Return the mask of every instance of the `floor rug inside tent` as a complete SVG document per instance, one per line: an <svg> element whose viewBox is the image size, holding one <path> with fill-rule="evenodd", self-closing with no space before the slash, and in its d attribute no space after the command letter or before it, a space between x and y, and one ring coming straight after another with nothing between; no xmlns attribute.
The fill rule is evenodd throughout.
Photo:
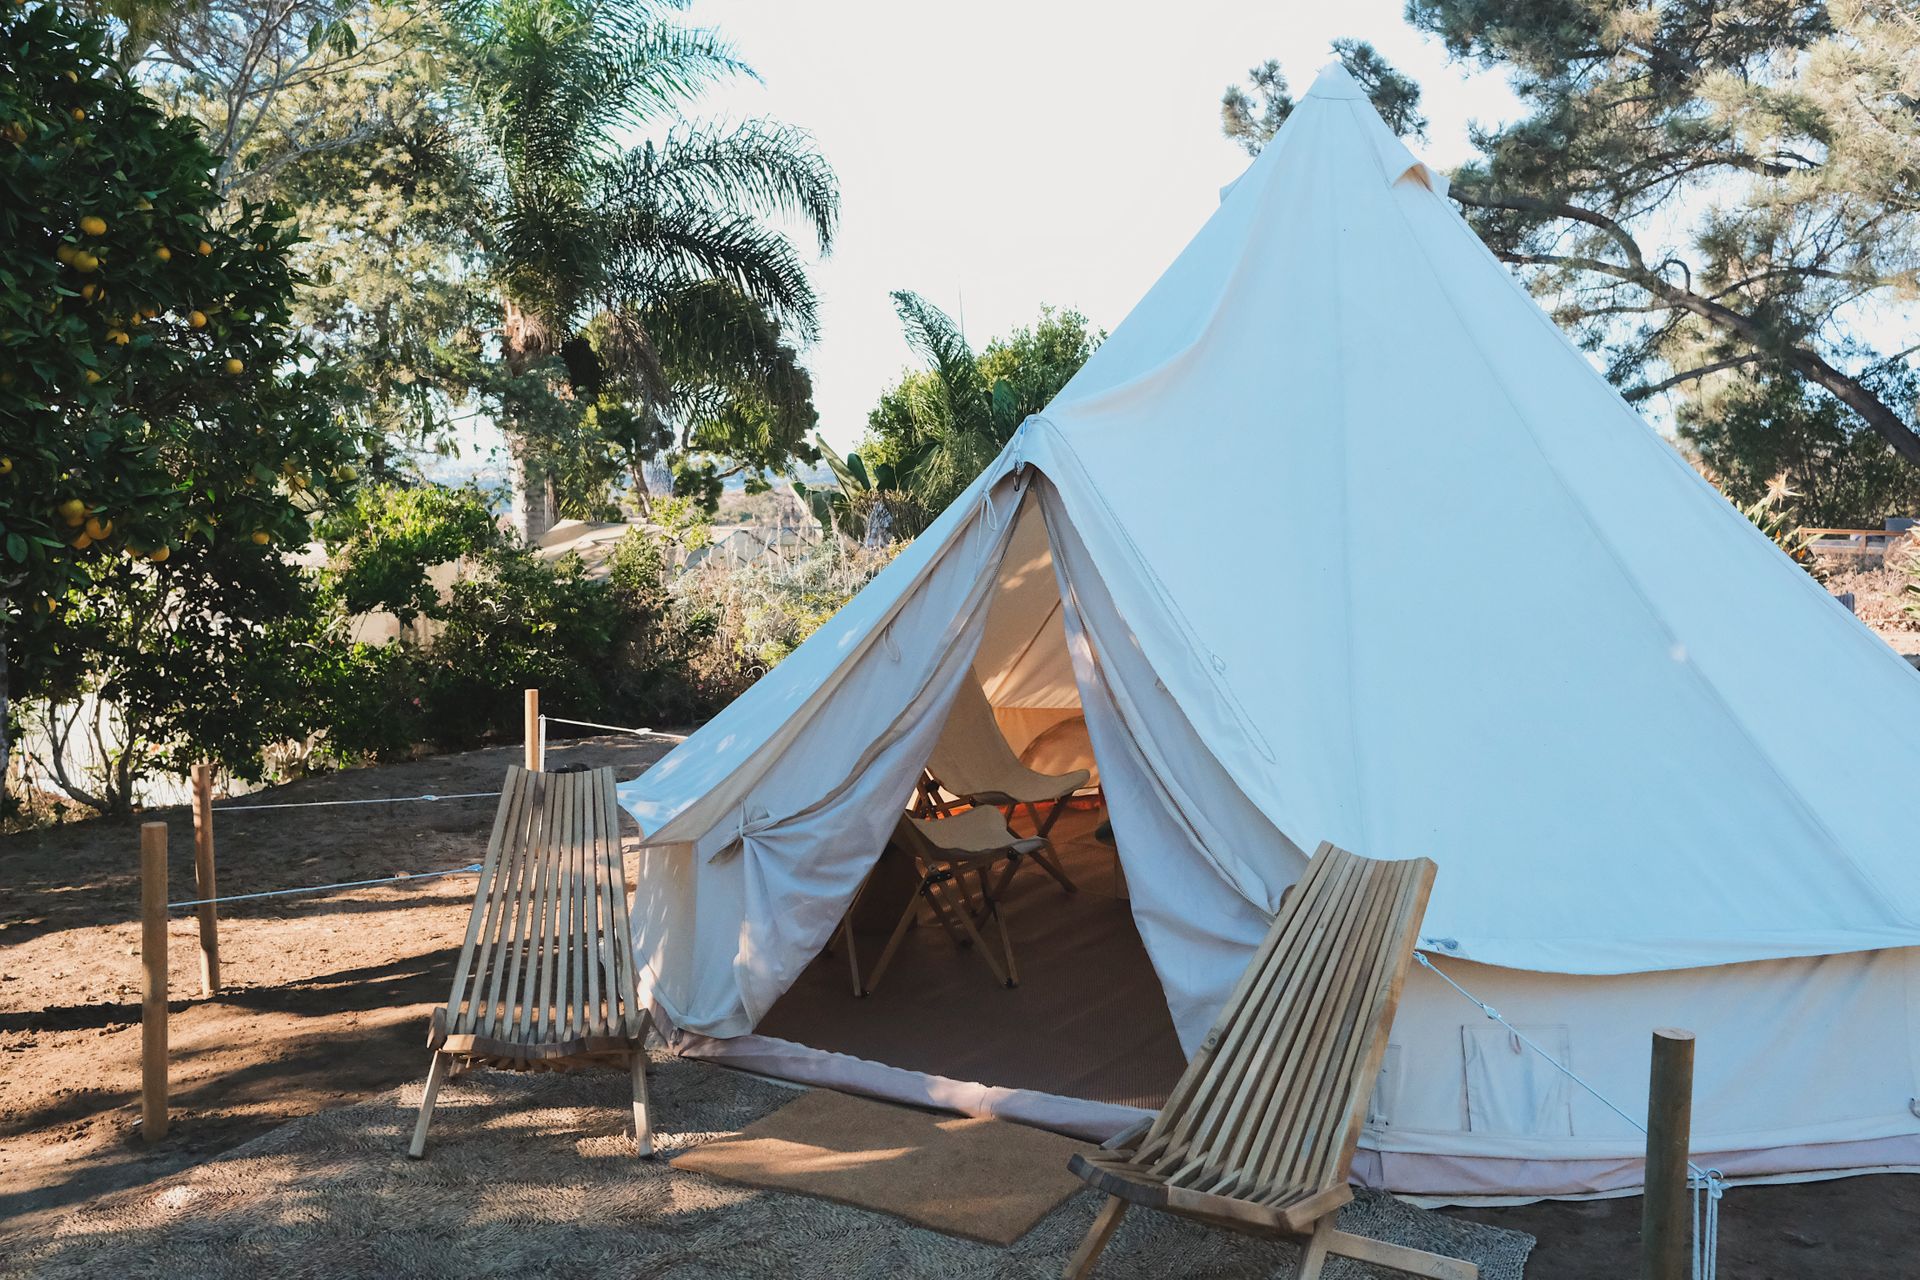
<svg viewBox="0 0 1920 1280"><path fill-rule="evenodd" d="M1012 1244L1083 1184L1066 1167L1071 1156L1086 1145L1053 1133L1006 1121L924 1112L822 1089L810 1091L735 1134L706 1143L673 1160L676 1168L774 1190L798 1192L890 1214L939 1231L1001 1245Z"/></svg>
<svg viewBox="0 0 1920 1280"><path fill-rule="evenodd" d="M737 1277L825 1280L934 1276L987 1280L1057 1276L1097 1212L1098 1195L1078 1191L1009 1248L981 1244L824 1199L757 1189L672 1168L670 1158L743 1128L796 1098L792 1089L689 1060L656 1061L653 1086L658 1160L636 1160L626 1131L631 1088L624 1071L520 1075L476 1071L444 1088L426 1160L410 1162L403 1154L419 1099L418 1083L376 1101L308 1116L164 1182L91 1201L65 1216L55 1234L0 1255L0 1277L255 1280L284 1276L406 1276L434 1280L510 1275L601 1280L606 1276ZM1102 1263L1106 1276L1186 1276L1238 1280L1288 1273L1297 1250L1290 1243L1260 1242L1150 1212L1129 1214ZM1477 1261L1485 1280L1520 1280L1533 1237L1420 1211L1369 1193L1342 1214L1342 1227ZM1386 1280L1386 1273L1340 1261L1327 1268L1329 1280Z"/></svg>

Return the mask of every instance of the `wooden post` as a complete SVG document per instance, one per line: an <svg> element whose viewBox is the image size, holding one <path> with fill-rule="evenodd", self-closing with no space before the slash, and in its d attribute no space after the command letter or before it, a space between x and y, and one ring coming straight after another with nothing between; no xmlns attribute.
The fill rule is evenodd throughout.
<svg viewBox="0 0 1920 1280"><path fill-rule="evenodd" d="M159 821L141 825L142 955L144 974L142 1030L142 1108L141 1133L144 1140L154 1143L165 1136L168 1126L168 1032L167 826Z"/></svg>
<svg viewBox="0 0 1920 1280"><path fill-rule="evenodd" d="M203 763L192 766L196 897L207 900L217 897L212 799L212 765ZM203 901L198 910L201 982L203 996L211 997L219 991L220 971L217 908L213 901Z"/></svg>
<svg viewBox="0 0 1920 1280"><path fill-rule="evenodd" d="M539 689L530 688L525 690L525 768L530 771L538 771L542 769L541 747L539 729Z"/></svg>
<svg viewBox="0 0 1920 1280"><path fill-rule="evenodd" d="M1659 1028L1653 1031L1642 1227L1642 1280L1686 1280L1690 1269L1691 1231L1688 1176L1694 1042L1692 1032L1675 1028Z"/></svg>

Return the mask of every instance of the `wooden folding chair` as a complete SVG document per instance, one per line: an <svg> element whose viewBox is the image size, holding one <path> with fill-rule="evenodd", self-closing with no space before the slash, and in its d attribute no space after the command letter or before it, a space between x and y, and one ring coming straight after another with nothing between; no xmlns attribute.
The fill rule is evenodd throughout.
<svg viewBox="0 0 1920 1280"><path fill-rule="evenodd" d="M1437 1280L1475 1280L1479 1269L1470 1263L1337 1230L1337 1211L1352 1198L1348 1174L1436 870L1429 860L1375 862L1322 843L1166 1104L1154 1120L1093 1154L1073 1156L1069 1168L1110 1197L1065 1271L1068 1277L1087 1276L1129 1206L1141 1204L1254 1234L1305 1237L1296 1280L1318 1278L1330 1253Z"/></svg>
<svg viewBox="0 0 1920 1280"><path fill-rule="evenodd" d="M1046 843L1031 855L1031 860L1070 893L1077 888L1053 856L1049 833L1071 796L1090 781L1090 772L1080 769L1064 775L1043 774L1024 766L1004 739L985 694L972 679L963 681L927 766L928 779L923 779L922 796L936 813L952 807L939 794L943 790L966 805L995 807L1011 819L1024 805L1035 824L1037 837Z"/></svg>
<svg viewBox="0 0 1920 1280"><path fill-rule="evenodd" d="M873 970L864 982L860 981L853 931L853 907L841 927L858 996L875 992L924 902L958 946L975 949L998 982L1010 988L1018 986L1018 973L1010 936L999 908L999 897L1022 860L1045 846L1045 840L1015 836L998 811L984 807L937 819L902 815L886 855L905 856L912 861L919 879ZM998 935L1005 968L988 948L980 928L991 918ZM968 873L978 877L980 902L977 909L963 883Z"/></svg>
<svg viewBox="0 0 1920 1280"><path fill-rule="evenodd" d="M508 769L448 1002L433 1014L428 1043L434 1055L408 1155L421 1158L438 1091L455 1059L518 1070L556 1069L590 1063L624 1066L632 1073L634 1130L640 1156L651 1154L652 1140L647 1108L645 1038L652 1019L638 1001L613 773L610 767L575 773L530 772L516 766Z"/></svg>

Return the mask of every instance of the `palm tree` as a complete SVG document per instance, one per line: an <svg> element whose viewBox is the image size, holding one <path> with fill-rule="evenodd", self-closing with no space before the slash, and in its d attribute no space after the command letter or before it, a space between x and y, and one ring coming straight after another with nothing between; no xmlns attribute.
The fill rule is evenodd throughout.
<svg viewBox="0 0 1920 1280"><path fill-rule="evenodd" d="M713 31L681 25L672 15L685 0L457 0L452 10L452 50L465 70L458 96L484 192L477 220L485 264L502 306L502 356L510 377L523 377L544 357L557 354L596 317L603 317L593 363L641 392L650 412L685 418L680 435L692 444L686 361L662 359L665 351L703 350L720 386L748 383L790 408L795 360L781 333L809 341L817 331L817 304L797 250L770 220L794 217L807 225L822 252L829 250L838 218L838 182L805 132L761 119L723 127L679 120L654 138L632 146L630 138L668 118L720 77L752 73ZM526 441L508 422L516 457L515 488L523 535L537 535L548 521L544 480L528 473Z"/></svg>
<svg viewBox="0 0 1920 1280"><path fill-rule="evenodd" d="M904 406L918 447L911 471L912 490L929 512L939 512L971 482L1008 442L1028 413L1037 411L1042 404L1022 404L1012 385L1003 378L988 382L977 356L950 316L915 293L900 291L891 294L910 346L928 362L928 370L903 382Z"/></svg>

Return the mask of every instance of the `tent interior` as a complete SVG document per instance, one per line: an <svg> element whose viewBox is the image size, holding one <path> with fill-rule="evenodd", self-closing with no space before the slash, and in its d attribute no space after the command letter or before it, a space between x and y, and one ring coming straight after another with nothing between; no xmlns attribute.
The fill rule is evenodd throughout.
<svg viewBox="0 0 1920 1280"><path fill-rule="evenodd" d="M1006 988L922 906L878 988L856 998L843 936L818 955L757 1025L757 1033L930 1075L1130 1106L1158 1107L1187 1062L1158 980L1134 922L1127 883L1110 830L1067 645L1062 606L1045 525L1036 501L1023 503L1002 564L972 672L1008 745L1030 769L1056 776L1084 768L1091 773L1049 832L1058 862L1074 886L1070 893L1032 861L1022 864L998 900L999 921L1010 933L1018 968L1018 986ZM869 975L913 887L912 878L885 874L883 862L851 908L856 964ZM1008 823L1019 836L1034 834L1035 816L1021 808Z"/></svg>

